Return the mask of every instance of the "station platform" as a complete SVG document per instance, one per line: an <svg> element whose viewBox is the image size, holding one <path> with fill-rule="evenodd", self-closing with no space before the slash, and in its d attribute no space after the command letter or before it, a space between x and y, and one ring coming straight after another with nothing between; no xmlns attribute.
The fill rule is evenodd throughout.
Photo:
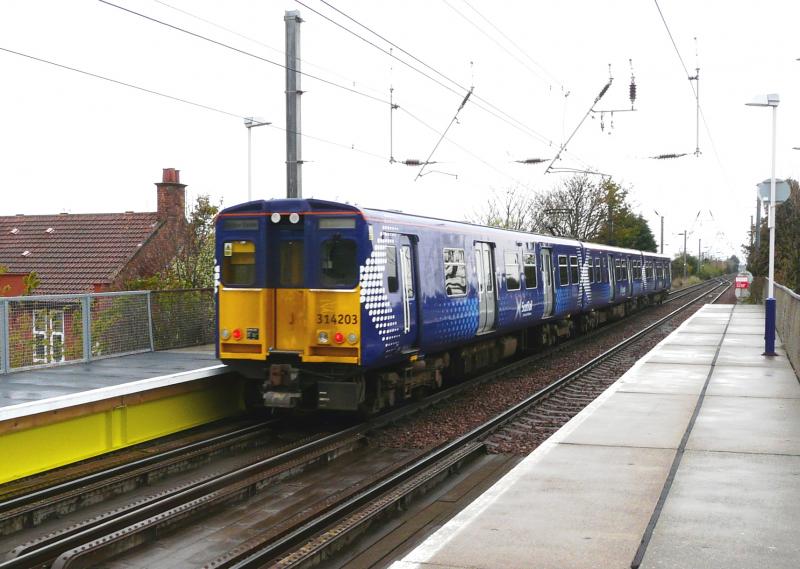
<svg viewBox="0 0 800 569"><path fill-rule="evenodd" d="M401 560L391 564L391 569L419 569L653 568L796 568L800 562L800 542L797 538L797 514L800 510L800 385L780 343L775 358L763 357L764 312L761 306L707 305L676 329L605 392L520 463L501 480Z"/></svg>
<svg viewBox="0 0 800 569"><path fill-rule="evenodd" d="M0 484L240 413L244 410L242 381L215 358L213 348L199 347L99 359L91 362L20 371L0 376L0 480Z"/></svg>

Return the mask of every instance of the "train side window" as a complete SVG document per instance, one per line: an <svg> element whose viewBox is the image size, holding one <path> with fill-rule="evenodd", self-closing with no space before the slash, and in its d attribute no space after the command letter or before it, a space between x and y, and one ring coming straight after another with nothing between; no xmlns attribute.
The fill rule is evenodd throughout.
<svg viewBox="0 0 800 569"><path fill-rule="evenodd" d="M532 289L537 288L538 282L537 282L536 259L535 254L531 253L527 253L523 255L524 272L526 284L526 289Z"/></svg>
<svg viewBox="0 0 800 569"><path fill-rule="evenodd" d="M506 276L506 288L510 291L520 289L520 276L518 253L511 251L506 251L504 254L504 260Z"/></svg>
<svg viewBox="0 0 800 569"><path fill-rule="evenodd" d="M589 284L593 284L594 282L593 260L590 256L586 260L586 264L588 268L587 271Z"/></svg>
<svg viewBox="0 0 800 569"><path fill-rule="evenodd" d="M279 248L279 285L282 287L303 287L303 277L304 241L297 239L281 240Z"/></svg>
<svg viewBox="0 0 800 569"><path fill-rule="evenodd" d="M614 262L615 268L615 280L619 282L622 278L622 273L620 265L620 261L616 258Z"/></svg>
<svg viewBox="0 0 800 569"><path fill-rule="evenodd" d="M600 258L596 257L594 261L595 282L598 283L605 282L602 278L601 265Z"/></svg>
<svg viewBox="0 0 800 569"><path fill-rule="evenodd" d="M355 286L358 274L356 241L349 239L343 239L337 236L322 242L321 249L321 286L326 287L332 287Z"/></svg>
<svg viewBox="0 0 800 569"><path fill-rule="evenodd" d="M391 245L386 247L386 266L387 284L388 292L393 293L397 292L399 290L399 286L397 262L397 255L396 246Z"/></svg>
<svg viewBox="0 0 800 569"><path fill-rule="evenodd" d="M255 283L256 266L255 263L255 244L251 241L233 241L223 243L222 281L224 285L243 286L249 286Z"/></svg>
<svg viewBox="0 0 800 569"><path fill-rule="evenodd" d="M559 281L560 286L567 286L569 283L569 271L568 267L567 256L563 255L558 255L559 275Z"/></svg>
<svg viewBox="0 0 800 569"><path fill-rule="evenodd" d="M445 290L447 296L459 296L466 295L467 289L467 284L465 254L464 249L448 248L443 249Z"/></svg>
<svg viewBox="0 0 800 569"><path fill-rule="evenodd" d="M570 256L570 263L571 283L575 284L579 283L579 269L578 260L577 256Z"/></svg>

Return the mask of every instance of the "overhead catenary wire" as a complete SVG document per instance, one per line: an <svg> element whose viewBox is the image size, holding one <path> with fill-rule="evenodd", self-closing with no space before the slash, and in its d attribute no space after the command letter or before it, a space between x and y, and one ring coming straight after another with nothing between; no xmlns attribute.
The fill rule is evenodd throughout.
<svg viewBox="0 0 800 569"><path fill-rule="evenodd" d="M422 163L421 167L414 180L415 181L422 175L426 165L429 164L432 157L449 130L457 120L458 115L467 103L474 91L474 87L471 87L445 130L444 130L436 144L426 160Z"/></svg>
<svg viewBox="0 0 800 569"><path fill-rule="evenodd" d="M454 6L447 0L441 0L444 4L488 39L538 79L542 80L552 88L553 81L549 81L516 54L512 52L504 45L491 35L479 25L469 18ZM511 40L490 21L473 7L464 0L464 3L480 17L485 21L518 50L523 51L520 47ZM560 82L556 81L563 88L563 86ZM534 61L537 66L541 67Z"/></svg>
<svg viewBox="0 0 800 569"><path fill-rule="evenodd" d="M234 46L225 43L170 23L158 19L106 0L96 0L99 2L108 6L113 7L150 21L194 37L233 51L281 68L290 70L309 78L323 83L378 102L384 104L388 104L388 101L382 98L374 96L359 90L331 81L310 73L289 68L283 64Z"/></svg>
<svg viewBox="0 0 800 569"><path fill-rule="evenodd" d="M154 2L167 8L190 17L211 26L258 45L283 56L285 53L285 48L277 48L259 40L196 14L170 4L161 0L151 0ZM354 85L361 82L354 80L353 78L342 75L334 70L315 64L305 59L298 58L303 64L346 80L349 81ZM381 91L371 86L366 87L375 93Z"/></svg>
<svg viewBox="0 0 800 569"><path fill-rule="evenodd" d="M449 91L460 96L467 91L466 87L385 37L325 0L320 0L320 2L365 30L442 78L454 86L448 85L399 57L391 51L380 46L300 0L295 0L295 2L376 49L380 51ZM475 96L471 102L485 112L549 146L555 145L552 140L501 109L486 99ZM483 103L486 107L479 105L476 101Z"/></svg>
<svg viewBox="0 0 800 569"><path fill-rule="evenodd" d="M0 51L15 55L62 69L105 81L118 85L161 97L174 101L239 119L244 120L251 117L246 115L229 111L151 89L77 68L0 46ZM353 145L337 142L304 133L299 133L302 137L318 141L327 144L350 150L382 160L386 159L379 154L357 148ZM268 127L286 132L287 129L268 123Z"/></svg>

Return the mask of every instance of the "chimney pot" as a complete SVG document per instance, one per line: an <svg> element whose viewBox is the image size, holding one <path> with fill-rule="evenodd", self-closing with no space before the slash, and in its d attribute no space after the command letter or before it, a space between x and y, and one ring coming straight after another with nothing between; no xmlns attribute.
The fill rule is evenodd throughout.
<svg viewBox="0 0 800 569"><path fill-rule="evenodd" d="M163 168L162 181L164 183L180 183L179 174L180 171L173 168Z"/></svg>

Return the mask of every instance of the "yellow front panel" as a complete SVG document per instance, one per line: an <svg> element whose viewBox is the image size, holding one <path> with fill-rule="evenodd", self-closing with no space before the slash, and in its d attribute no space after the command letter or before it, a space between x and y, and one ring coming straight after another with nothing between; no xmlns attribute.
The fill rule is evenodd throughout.
<svg viewBox="0 0 800 569"><path fill-rule="evenodd" d="M265 359L269 348L274 345L274 329L272 324L274 320L274 289L242 289L232 288L226 289L220 284L219 291L219 325L220 357L224 359ZM258 339L248 339L248 329L258 331ZM235 330L241 331L241 338L237 340L232 336ZM231 336L226 340L222 335L222 330L227 330Z"/></svg>
<svg viewBox="0 0 800 569"><path fill-rule="evenodd" d="M276 289L276 349L280 350L300 352L302 360L306 362L329 362L357 364L360 360L360 289L350 291L313 290L303 289ZM319 332L327 333L328 343L319 343ZM334 337L338 331L346 339L341 343L336 343ZM356 342L352 343L347 340L349 334L355 334Z"/></svg>

